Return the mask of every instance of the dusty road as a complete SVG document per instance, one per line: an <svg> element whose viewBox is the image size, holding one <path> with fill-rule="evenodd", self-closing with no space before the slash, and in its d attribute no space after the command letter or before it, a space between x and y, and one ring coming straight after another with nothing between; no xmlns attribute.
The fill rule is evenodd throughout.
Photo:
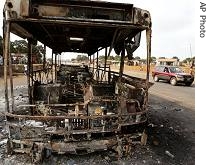
<svg viewBox="0 0 210 165"><path fill-rule="evenodd" d="M67 155L55 155L44 161L43 164L50 164L55 165L60 164L64 165L83 164L107 164L119 165L123 164L128 165L132 164L135 165L174 165L191 165L195 164L195 116L194 99L195 87L172 86L161 82L159 83L155 83L153 87L150 88L149 101L149 124L147 129L148 131L148 142L146 146L134 145L131 154L130 158L124 158L121 160L116 160L112 153L107 152L95 153L83 156ZM16 164L26 165L30 164L30 157L24 154L7 156L5 153L6 139L5 135L8 133L3 126L3 117L2 117L0 129L0 164L11 165L18 165ZM22 86L26 83L26 77L16 77L14 82L15 84L15 101L19 102L20 98L24 100L24 95L27 94L26 86ZM0 104L2 108L5 105L3 100L4 96L2 83L3 79L0 77ZM141 74L139 77L142 77L141 73L136 73L134 74Z"/></svg>
<svg viewBox="0 0 210 165"><path fill-rule="evenodd" d="M195 110L195 84L189 87L181 85L173 86L166 82L162 81L158 82L154 82L153 80L153 79L150 75L150 82L152 82L156 83L149 89L149 93L171 101L175 103L191 109L194 110ZM143 72L126 71L125 73L131 75L143 78L147 77L145 76L147 75Z"/></svg>
<svg viewBox="0 0 210 165"><path fill-rule="evenodd" d="M154 86L150 89L150 93L161 97L175 102L176 103L192 109L193 110L194 110L195 104L195 87L193 86L189 87L185 86L178 85L180 86L173 86L169 84L166 82L155 82Z"/></svg>

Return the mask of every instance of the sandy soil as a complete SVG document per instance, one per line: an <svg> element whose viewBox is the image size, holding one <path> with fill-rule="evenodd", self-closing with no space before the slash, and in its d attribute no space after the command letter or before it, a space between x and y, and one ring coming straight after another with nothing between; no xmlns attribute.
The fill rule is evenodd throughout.
<svg viewBox="0 0 210 165"><path fill-rule="evenodd" d="M119 165L123 164L128 165L133 164L139 165L143 164L148 165L154 165L158 164L165 165L191 165L195 164L195 111L189 108L183 107L168 100L150 94L149 99L149 106L150 114L149 112L148 138L148 142L146 146L142 146L138 145L133 146L130 158L122 158L122 160L117 160L114 155L114 154L109 151L80 156L70 155L54 155L49 158L44 160L43 164L50 164L55 165L60 164L64 165L83 164L119 164ZM0 164L11 165L26 165L30 164L30 158L27 154L9 155L9 156L5 154L6 138L7 132L4 126L4 118L2 115L0 118ZM26 85L22 82L26 83L26 77L20 76L15 79L15 102L23 102L27 101L27 92ZM4 96L2 84L2 78L0 78L0 111L4 110Z"/></svg>

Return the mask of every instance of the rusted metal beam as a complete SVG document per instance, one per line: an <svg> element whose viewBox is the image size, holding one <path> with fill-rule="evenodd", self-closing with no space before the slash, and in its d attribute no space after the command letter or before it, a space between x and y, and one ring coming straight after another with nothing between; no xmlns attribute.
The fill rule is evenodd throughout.
<svg viewBox="0 0 210 165"><path fill-rule="evenodd" d="M123 46L123 48L121 52L121 59L120 64L119 77L121 78L123 74L124 68L125 52L125 46Z"/></svg>
<svg viewBox="0 0 210 165"><path fill-rule="evenodd" d="M118 30L120 29L118 28L117 28L114 33L114 34L111 45L110 46L108 56L109 57L114 46L114 42L116 39Z"/></svg>
<svg viewBox="0 0 210 165"><path fill-rule="evenodd" d="M90 68L92 58L91 54L89 57L89 66Z"/></svg>
<svg viewBox="0 0 210 165"><path fill-rule="evenodd" d="M77 103L79 104L75 103L77 104L40 104L44 106L58 107L65 107L79 105L86 105L83 103ZM17 107L36 107L37 105L41 105L39 104L35 105L37 104L26 104L24 105L17 105Z"/></svg>
<svg viewBox="0 0 210 165"><path fill-rule="evenodd" d="M52 82L54 82L53 79L53 63L54 65L53 60L54 57L53 56L53 51L52 49L51 62L51 70Z"/></svg>
<svg viewBox="0 0 210 165"><path fill-rule="evenodd" d="M43 69L46 69L46 45L44 45L44 49L43 60Z"/></svg>
<svg viewBox="0 0 210 165"><path fill-rule="evenodd" d="M99 139L92 141L86 141L72 142L74 141L68 142L57 142L43 143L43 141L38 141L34 140L33 142L31 139L31 141L23 139L24 140L12 140L13 143L20 144L28 145L32 147L32 145L34 142L37 146L44 147L44 148L52 150L53 152L57 152L59 154L67 153L76 154L81 150L85 151L88 153L94 152L98 150L99 151L104 151L108 149L110 146L110 148L118 143L116 137L113 137L108 139L103 140L99 140ZM19 149L21 148L17 149L16 148L16 152L23 153L31 153L31 151L27 148Z"/></svg>
<svg viewBox="0 0 210 165"><path fill-rule="evenodd" d="M95 67L95 52L93 55L93 73L94 75ZM93 76L93 78L94 78L94 77Z"/></svg>
<svg viewBox="0 0 210 165"><path fill-rule="evenodd" d="M146 78L149 82L150 67L151 57L151 36L152 30L151 29L147 29L146 32L147 46L147 74Z"/></svg>
<svg viewBox="0 0 210 165"><path fill-rule="evenodd" d="M55 53L55 83L57 83L57 53Z"/></svg>
<svg viewBox="0 0 210 165"><path fill-rule="evenodd" d="M49 34L48 30L43 26L41 22L40 21L40 25L49 37L51 40L52 41L54 41L53 37Z"/></svg>
<svg viewBox="0 0 210 165"><path fill-rule="evenodd" d="M29 37L28 42L28 54L27 69L27 77L28 89L29 103L30 104L32 104L32 92L31 88L32 84L31 80L31 76L33 76L32 73L32 41Z"/></svg>
<svg viewBox="0 0 210 165"><path fill-rule="evenodd" d="M4 29L3 27L4 31L4 79L5 95L5 111L9 112L9 105L8 90L8 63L9 52L10 38L10 25L11 25L10 21L4 21Z"/></svg>
<svg viewBox="0 0 210 165"><path fill-rule="evenodd" d="M108 55L107 54L107 46L105 49L105 58L104 65L104 69L101 75L101 81L103 81L104 77L106 82L106 68Z"/></svg>
<svg viewBox="0 0 210 165"><path fill-rule="evenodd" d="M107 115L99 116L101 115L85 116L76 116L78 117L74 116L38 116L24 115L20 115L9 113L5 113L6 116L15 118L24 119L45 121L48 120L56 120L73 119L99 119L108 118L119 117L119 115L116 114L112 115ZM121 116L129 116L138 115L142 115L148 112L148 110L144 110L144 111L133 113L131 113L121 114Z"/></svg>
<svg viewBox="0 0 210 165"><path fill-rule="evenodd" d="M10 44L8 49L9 49L8 57L9 59L9 70L10 84L10 88L12 103L12 113L14 110L14 98L13 83L13 78L12 63L12 59L10 51Z"/></svg>
<svg viewBox="0 0 210 165"><path fill-rule="evenodd" d="M57 54L57 65L59 69L60 63L60 54Z"/></svg>
<svg viewBox="0 0 210 165"><path fill-rule="evenodd" d="M109 64L108 77L108 83L112 82L111 81L111 69Z"/></svg>
<svg viewBox="0 0 210 165"><path fill-rule="evenodd" d="M146 34L147 48L147 68L146 83L146 100L145 98L146 102L145 105L146 106L147 106L148 102L148 96L149 82L150 67L151 55L151 35L152 31L151 28L149 28L146 30ZM146 107L144 107L146 108L148 107Z"/></svg>
<svg viewBox="0 0 210 165"><path fill-rule="evenodd" d="M97 83L99 80L99 59L98 61L99 56L99 52L97 50L97 72L96 77Z"/></svg>

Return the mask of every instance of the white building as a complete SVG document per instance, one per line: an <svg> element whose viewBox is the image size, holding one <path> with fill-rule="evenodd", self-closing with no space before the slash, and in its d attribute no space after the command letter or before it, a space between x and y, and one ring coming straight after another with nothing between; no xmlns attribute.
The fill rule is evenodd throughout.
<svg viewBox="0 0 210 165"><path fill-rule="evenodd" d="M157 60L157 64L155 65L164 65L177 66L179 65L179 60L174 58L160 58L158 59Z"/></svg>

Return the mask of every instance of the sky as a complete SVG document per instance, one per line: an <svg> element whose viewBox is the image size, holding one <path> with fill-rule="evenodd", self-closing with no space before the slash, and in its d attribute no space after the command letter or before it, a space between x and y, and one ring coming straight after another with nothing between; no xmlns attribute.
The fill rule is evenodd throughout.
<svg viewBox="0 0 210 165"><path fill-rule="evenodd" d="M135 7L141 8L149 11L151 15L152 19L152 56L159 57L166 57L171 58L175 56L182 60L186 58L195 56L195 18L194 20L195 12L195 5L194 1L190 0L176 0L172 1L166 0L123 0L108 0L111 2L129 3L134 4ZM143 33L140 46L134 54L134 56L139 56L142 58L146 58L146 44L145 33ZM3 4L4 6L4 0L0 0L0 13L2 14ZM47 57L51 57L51 50L47 48ZM11 35L11 41L18 39L15 35ZM0 25L2 28L2 16L0 18ZM1 27L0 32L2 36L2 29ZM64 58L66 56L64 53Z"/></svg>

